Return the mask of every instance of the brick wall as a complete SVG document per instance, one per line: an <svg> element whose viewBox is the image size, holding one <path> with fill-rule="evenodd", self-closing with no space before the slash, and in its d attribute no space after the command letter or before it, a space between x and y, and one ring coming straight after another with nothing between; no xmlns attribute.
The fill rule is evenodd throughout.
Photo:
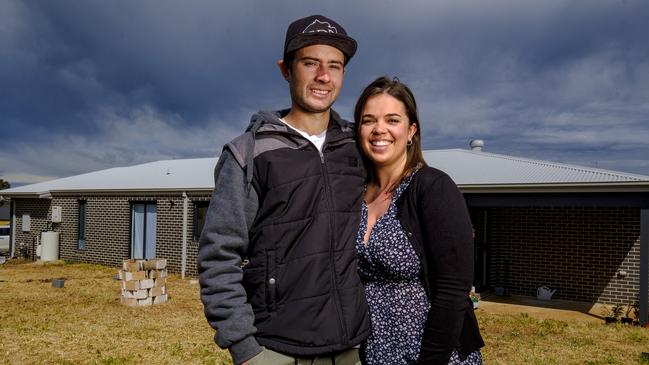
<svg viewBox="0 0 649 365"><path fill-rule="evenodd" d="M180 273L182 264L182 231L183 209L183 201L180 195L168 196L157 200L157 239L156 256L160 258L166 258L168 261L168 268L170 271ZM196 260L198 248L198 242L194 240L193 235L194 202L199 201L209 201L210 195L187 194L190 200L188 204L187 225L187 251L186 274L192 276L197 276L197 267Z"/></svg>
<svg viewBox="0 0 649 365"><path fill-rule="evenodd" d="M53 230L60 232L59 250L61 259L112 266L119 266L123 260L129 258L131 233L130 235L131 203L151 202L156 204L156 257L168 259L168 269L173 272L181 272L183 199L180 193L168 194L146 195L137 196L59 195L50 200L44 199L16 199L17 229L16 242L18 247L21 242L29 243L30 250L33 237L50 226L51 206L62 206L62 223L53 223ZM189 194L187 237L187 252L186 275L197 276L196 262L198 242L194 240L192 235L194 201L209 201L210 195L203 193ZM86 200L86 226L85 249L78 249L78 200ZM32 234L20 232L22 216L26 212L31 212Z"/></svg>
<svg viewBox="0 0 649 365"><path fill-rule="evenodd" d="M54 226L60 233L60 239L59 246L61 259L114 266L119 266L122 260L129 258L130 232L130 201L123 197L97 196L57 196L52 199L52 206L62 206L62 223ZM86 209L85 250L78 250L78 214L79 200L86 200Z"/></svg>
<svg viewBox="0 0 649 365"><path fill-rule="evenodd" d="M50 200L46 199L22 199L16 200L15 209L16 220L15 239L15 256L21 256L21 247L27 249L27 256L32 257L39 233L49 229L48 223L50 219ZM22 232L23 214L29 214L31 223L29 232Z"/></svg>
<svg viewBox="0 0 649 365"><path fill-rule="evenodd" d="M517 295L536 296L536 290L540 285L558 289L553 297L561 299L607 303L628 303L635 298L639 290L639 252L640 210L633 208L507 208L488 208L487 236L489 251L489 285L493 287L502 286L508 288L511 294ZM481 225L476 225L477 234L483 234ZM481 210L473 210L472 215L477 218ZM626 271L627 277L618 276L620 270Z"/></svg>

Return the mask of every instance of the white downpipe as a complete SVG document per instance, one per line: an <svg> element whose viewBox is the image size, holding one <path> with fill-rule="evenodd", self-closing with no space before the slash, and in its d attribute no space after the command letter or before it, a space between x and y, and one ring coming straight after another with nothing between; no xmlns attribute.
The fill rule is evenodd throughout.
<svg viewBox="0 0 649 365"><path fill-rule="evenodd" d="M188 218L187 216L188 212L188 205L189 199L185 191L182 193L183 201L183 213L182 236L182 246L181 269L181 278L183 279L185 278L187 257L187 228L188 222L187 224Z"/></svg>

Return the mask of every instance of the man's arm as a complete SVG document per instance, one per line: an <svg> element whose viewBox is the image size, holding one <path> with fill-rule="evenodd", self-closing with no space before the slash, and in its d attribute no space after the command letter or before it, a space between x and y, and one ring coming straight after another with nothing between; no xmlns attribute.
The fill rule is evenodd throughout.
<svg viewBox="0 0 649 365"><path fill-rule="evenodd" d="M239 364L252 358L263 350L255 339L254 315L242 283L243 273L240 265L249 245L248 232L258 208L258 199L254 189L246 189L245 171L229 150L225 148L215 169L215 186L199 243L198 258L198 269L201 288L201 299L204 305L204 313L211 326L216 330L215 341L220 348L228 348L235 364Z"/></svg>

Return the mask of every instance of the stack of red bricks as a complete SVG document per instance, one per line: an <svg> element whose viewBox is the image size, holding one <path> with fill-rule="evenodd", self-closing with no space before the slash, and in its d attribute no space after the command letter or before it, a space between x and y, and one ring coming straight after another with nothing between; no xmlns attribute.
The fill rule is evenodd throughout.
<svg viewBox="0 0 649 365"><path fill-rule="evenodd" d="M166 267L167 263L166 259L150 259L146 260L124 260L123 267L119 272L119 277L122 282L121 298L121 303L130 306L146 306L156 304L165 303L168 298L166 289L167 273Z"/></svg>

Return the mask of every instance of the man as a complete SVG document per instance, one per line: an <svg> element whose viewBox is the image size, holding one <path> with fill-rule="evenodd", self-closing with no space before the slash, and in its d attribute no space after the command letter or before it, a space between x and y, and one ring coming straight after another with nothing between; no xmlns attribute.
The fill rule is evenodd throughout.
<svg viewBox="0 0 649 365"><path fill-rule="evenodd" d="M221 348L228 348L235 364L326 364L349 365L359 363L357 346L369 333L369 322L363 288L357 275L355 241L358 228L364 176L352 126L330 108L341 91L346 64L356 51L356 43L339 24L323 16L314 15L292 22L287 30L283 58L277 63L290 88L291 109L254 114L246 132L225 146L215 170L215 187L199 244L198 261L202 299L208 321L216 330L215 341Z"/></svg>

